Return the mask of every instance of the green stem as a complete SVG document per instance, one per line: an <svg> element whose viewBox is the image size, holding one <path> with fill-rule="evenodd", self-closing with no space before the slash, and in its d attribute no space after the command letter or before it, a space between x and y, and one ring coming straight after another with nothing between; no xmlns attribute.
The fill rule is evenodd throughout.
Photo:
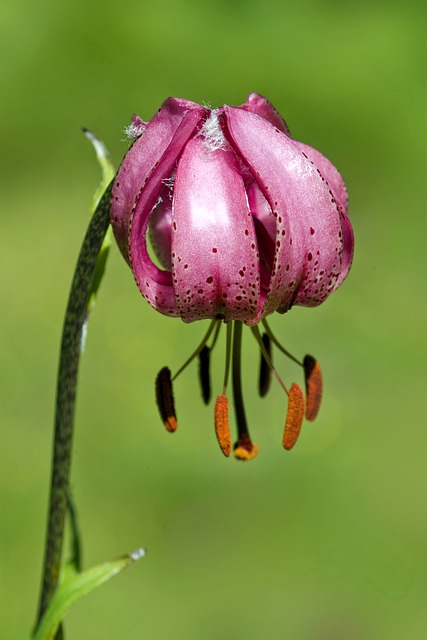
<svg viewBox="0 0 427 640"><path fill-rule="evenodd" d="M42 618L57 587L60 571L64 532L72 448L73 423L79 362L81 350L82 332L87 315L93 280L98 258L109 224L109 208L112 186L111 182L99 203L91 220L82 245L75 270L64 321L57 383L56 410L49 510L42 583L37 623L36 627Z"/></svg>

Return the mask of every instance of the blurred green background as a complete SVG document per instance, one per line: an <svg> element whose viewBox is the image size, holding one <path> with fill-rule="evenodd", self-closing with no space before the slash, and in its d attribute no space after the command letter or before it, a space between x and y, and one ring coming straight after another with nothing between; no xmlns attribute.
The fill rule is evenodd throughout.
<svg viewBox="0 0 427 640"><path fill-rule="evenodd" d="M88 207L100 176L94 153L78 128L86 125L107 143L117 167L127 148L122 131L134 111L147 120L169 94L200 102L240 104L251 90L266 94L285 117L294 136L318 148L338 166L347 181L357 244L353 269L345 285L318 310L296 308L286 316L272 318L272 327L294 354L315 354L324 369L325 399L317 423L306 424L297 447L289 454L280 447L286 401L277 385L262 402L255 392L258 357L251 335L245 336L245 393L252 435L261 448L257 460L245 465L222 457L213 435L212 408L201 406L194 366L177 381L175 393L181 429L172 437L164 431L153 403L153 379L165 363L176 371L206 329L159 316L144 303L121 256L114 250L91 324L80 376L72 483L84 538L84 565L90 566L144 545L147 557L77 605L66 618L67 639L99 639L250 640L262 638L302 640L420 640L427 637L426 476L427 433L423 405L426 383L426 205L427 81L426 10L418 3L310 1L292 3L269 0L121 2L3 0L0 7L1 252L0 505L0 637L14 640L28 637L36 611L45 530L56 369L62 320L74 265L88 220ZM277 355L276 362L286 381L299 380L300 371ZM214 391L221 389L222 349L214 361Z"/></svg>

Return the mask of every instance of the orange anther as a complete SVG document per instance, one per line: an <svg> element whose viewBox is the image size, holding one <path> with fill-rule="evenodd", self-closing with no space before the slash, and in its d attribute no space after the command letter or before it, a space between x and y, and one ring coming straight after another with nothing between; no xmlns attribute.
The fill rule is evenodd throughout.
<svg viewBox="0 0 427 640"><path fill-rule="evenodd" d="M231 448L231 437L228 416L228 398L224 395L218 395L216 399L214 417L216 436L221 450L226 457L230 456Z"/></svg>
<svg viewBox="0 0 427 640"><path fill-rule="evenodd" d="M173 432L177 430L178 424L175 416L168 416L164 423L164 425L168 432Z"/></svg>
<svg viewBox="0 0 427 640"><path fill-rule="evenodd" d="M323 386L321 369L319 364L316 359L309 355L306 355L303 362L305 375L306 393L306 404L305 415L308 421L313 421L316 417L319 410L322 397L322 390Z"/></svg>
<svg viewBox="0 0 427 640"><path fill-rule="evenodd" d="M296 383L292 383L289 391L288 404L284 431L282 443L285 450L290 450L295 444L298 438L301 428L304 416L304 396L302 390Z"/></svg>

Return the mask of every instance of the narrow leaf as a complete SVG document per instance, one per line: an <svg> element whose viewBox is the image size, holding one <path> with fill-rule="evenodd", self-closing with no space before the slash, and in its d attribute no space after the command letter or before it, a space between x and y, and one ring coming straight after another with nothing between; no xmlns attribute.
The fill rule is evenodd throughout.
<svg viewBox="0 0 427 640"><path fill-rule="evenodd" d="M34 640L51 640L54 636L65 614L74 603L117 574L141 558L145 555L144 549L140 549L132 553L127 554L115 560L95 566L81 573L75 573L73 569L64 572L64 579L57 589L46 611L34 636Z"/></svg>
<svg viewBox="0 0 427 640"><path fill-rule="evenodd" d="M104 143L97 138L90 130L83 128L83 133L94 147L101 170L102 174L101 181L92 199L91 214L95 211L103 194L115 175L115 171L108 151ZM98 291L104 274L109 252L112 242L112 234L111 227L109 227L103 242L99 253L92 280L85 324L90 313L95 303ZM84 331L84 337L87 331Z"/></svg>

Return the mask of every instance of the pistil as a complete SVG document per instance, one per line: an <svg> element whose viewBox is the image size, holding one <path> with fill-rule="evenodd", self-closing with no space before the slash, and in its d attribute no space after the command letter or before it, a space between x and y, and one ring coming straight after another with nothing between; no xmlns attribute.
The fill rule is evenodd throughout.
<svg viewBox="0 0 427 640"><path fill-rule="evenodd" d="M234 321L233 349L232 350L232 372L233 392L235 413L238 433L238 440L234 447L234 456L240 460L249 460L255 457L258 452L258 445L252 443L248 429L243 401L241 378L241 351L242 323L239 321Z"/></svg>
<svg viewBox="0 0 427 640"><path fill-rule="evenodd" d="M265 397L269 389L271 381L271 369L261 350L260 370L259 375L259 394L261 397ZM267 333L263 333L262 338L263 344L271 362L272 362L272 355L271 342L270 338Z"/></svg>

